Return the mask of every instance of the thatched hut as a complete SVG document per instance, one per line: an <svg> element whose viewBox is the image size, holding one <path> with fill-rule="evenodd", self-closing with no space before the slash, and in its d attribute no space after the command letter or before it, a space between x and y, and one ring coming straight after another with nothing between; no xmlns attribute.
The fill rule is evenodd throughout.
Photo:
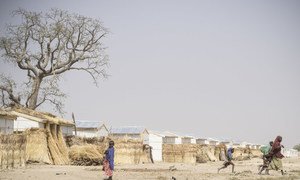
<svg viewBox="0 0 300 180"><path fill-rule="evenodd" d="M62 127L72 127L74 126L73 122L69 121L53 115L49 113L41 112L36 111L24 108L15 108L13 109L5 110L17 118L14 123L14 130L18 132L18 136L22 137L24 140L17 142L21 142L19 146L18 143L5 143L13 141L15 135L10 136L6 135L2 135L3 141L0 141L0 145L3 153L0 157L6 159L10 157L16 157L21 153L14 154L17 151L14 151L15 147L20 146L24 152L21 159L23 158L25 162L39 162L49 164L69 164L69 160L68 151L66 144L63 137ZM10 162L6 161L10 165L2 166L3 168L13 166ZM9 154L13 153L13 156Z"/></svg>
<svg viewBox="0 0 300 180"><path fill-rule="evenodd" d="M74 124L72 121L61 118L50 113L45 112L41 112L25 108L15 108L10 111L13 115L17 116L17 118L14 125L14 131L17 132L22 132L26 130L26 129L35 128L39 128L46 129L48 123L55 126L59 125L61 129L64 136L68 135L72 135L73 127L74 129Z"/></svg>

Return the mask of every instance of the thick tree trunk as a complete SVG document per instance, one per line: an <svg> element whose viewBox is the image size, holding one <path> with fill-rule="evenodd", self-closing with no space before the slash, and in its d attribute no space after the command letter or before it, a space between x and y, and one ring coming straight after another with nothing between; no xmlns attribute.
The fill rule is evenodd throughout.
<svg viewBox="0 0 300 180"><path fill-rule="evenodd" d="M40 77L36 77L34 80L32 87L31 94L32 95L28 97L28 102L27 107L30 109L35 109L37 104L38 96L40 88L41 82L42 82L42 78Z"/></svg>

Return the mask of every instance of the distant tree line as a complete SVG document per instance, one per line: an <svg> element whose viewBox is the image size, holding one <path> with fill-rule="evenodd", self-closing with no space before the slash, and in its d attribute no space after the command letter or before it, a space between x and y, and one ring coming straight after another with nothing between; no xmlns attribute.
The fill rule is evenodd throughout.
<svg viewBox="0 0 300 180"><path fill-rule="evenodd" d="M296 145L292 148L298 151L300 151L300 144Z"/></svg>

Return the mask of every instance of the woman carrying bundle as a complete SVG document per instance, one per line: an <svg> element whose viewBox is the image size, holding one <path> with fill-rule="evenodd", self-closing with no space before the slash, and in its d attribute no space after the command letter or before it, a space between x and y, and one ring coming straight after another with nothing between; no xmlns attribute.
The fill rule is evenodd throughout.
<svg viewBox="0 0 300 180"><path fill-rule="evenodd" d="M282 145L281 146L282 138L281 136L277 136L272 146L272 148L269 154L272 158L271 162L268 167L266 171L266 174L269 174L269 170L280 170L282 174L283 176L284 174L282 162L282 158L284 157L281 153L281 147L285 147Z"/></svg>

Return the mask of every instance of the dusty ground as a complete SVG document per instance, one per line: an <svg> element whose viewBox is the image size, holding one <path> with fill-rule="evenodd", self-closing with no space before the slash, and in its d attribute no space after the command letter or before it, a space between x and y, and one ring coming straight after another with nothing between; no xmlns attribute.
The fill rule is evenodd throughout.
<svg viewBox="0 0 300 180"><path fill-rule="evenodd" d="M236 167L235 174L230 173L232 168L230 167L220 172L220 174L217 173L217 168L221 166L223 162L214 162L202 164L197 164L163 163L151 164L129 165L116 165L116 170L114 174L114 179L125 180L150 180L155 179L164 180L168 180L174 177L178 180L185 179L183 180L215 179L228 179L232 180L245 179L279 179L300 179L300 159L285 159L284 160L284 167L287 173L284 177L278 172L274 171L270 171L271 175L270 176L264 175L257 175L257 168L261 161L260 159L254 159L246 161L235 161ZM0 180L6 180L11 179L15 180L36 179L40 180L53 179L69 180L84 179L103 179L104 177L100 167L68 166L37 165L28 165L27 168L10 170L0 171ZM170 171L169 166L174 166L177 170Z"/></svg>

